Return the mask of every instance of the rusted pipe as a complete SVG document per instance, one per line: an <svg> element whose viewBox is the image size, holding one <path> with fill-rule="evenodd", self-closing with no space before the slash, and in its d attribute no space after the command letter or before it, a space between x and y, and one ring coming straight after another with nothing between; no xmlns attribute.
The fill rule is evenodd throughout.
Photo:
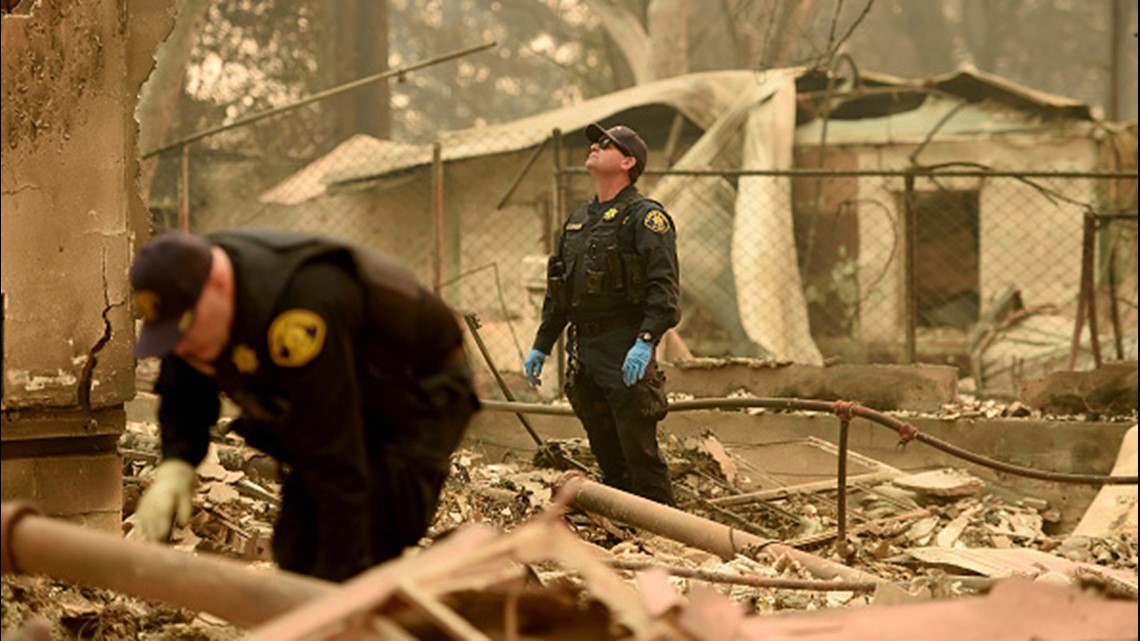
<svg viewBox="0 0 1140 641"><path fill-rule="evenodd" d="M516 402L515 398L493 361L489 351L479 331L481 323L477 315L473 313L467 313L464 318L470 333L501 391L509 402ZM516 411L516 416L536 446L541 448L546 445L544 441L538 434L524 413Z"/></svg>
<svg viewBox="0 0 1140 641"><path fill-rule="evenodd" d="M704 570L662 565L648 562L624 559L611 559L606 562L612 568L629 571L640 571L654 569L659 569L673 576L696 579L707 582L763 588L827 592L838 591L869 592L874 591L879 584L873 581L828 581L736 574L728 572Z"/></svg>
<svg viewBox="0 0 1140 641"><path fill-rule="evenodd" d="M827 560L780 543L772 539L767 539L698 517L671 507L591 481L579 475L573 475L565 483L572 507L644 529L715 554L727 561L749 548L775 556L784 555L799 563L814 576L825 579L838 578L849 581L883 581L879 577Z"/></svg>
<svg viewBox="0 0 1140 641"><path fill-rule="evenodd" d="M835 411L840 420L838 450L837 479L837 541L836 548L841 557L847 558L847 483L848 443L849 427L855 404L847 402L836 402Z"/></svg>
<svg viewBox="0 0 1140 641"><path fill-rule="evenodd" d="M1056 482L1089 485L1138 485L1138 475L1114 476L1110 475L1054 472L1044 471L1008 463L977 454L932 436L919 432L914 425L860 405L856 403L852 416L860 417L888 428L898 433L903 442L916 440L956 457L987 468L1023 477ZM775 397L763 398L732 397L728 398L708 398L669 402L668 409L673 412L712 409L719 410L758 408L834 413L836 403L830 401ZM481 400L482 409L493 411L507 411L549 415L573 415L573 410L568 406L533 403L514 403L492 400Z"/></svg>
<svg viewBox="0 0 1140 641"><path fill-rule="evenodd" d="M40 516L29 504L4 502L1 518L3 573L41 574L63 581L102 588L148 600L155 600L196 611L207 612L240 626L252 626L266 622L312 600L332 594L337 588L336 584L283 571L267 572L251 570L244 564L218 556L192 555L159 545L133 541L63 521Z"/></svg>

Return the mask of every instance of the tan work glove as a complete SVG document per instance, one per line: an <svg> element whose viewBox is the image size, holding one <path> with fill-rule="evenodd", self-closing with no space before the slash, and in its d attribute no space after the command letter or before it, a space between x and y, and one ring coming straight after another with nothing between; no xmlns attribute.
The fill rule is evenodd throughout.
<svg viewBox="0 0 1140 641"><path fill-rule="evenodd" d="M168 459L160 464L156 469L154 481L142 497L135 512L135 521L140 535L147 540L163 542L168 540L175 520L180 527L188 523L192 513L192 504L191 500L197 478L195 468L188 463L179 459Z"/></svg>

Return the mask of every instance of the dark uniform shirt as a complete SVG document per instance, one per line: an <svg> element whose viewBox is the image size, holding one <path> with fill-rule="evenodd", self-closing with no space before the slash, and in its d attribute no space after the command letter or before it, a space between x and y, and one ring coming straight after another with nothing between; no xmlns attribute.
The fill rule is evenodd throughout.
<svg viewBox="0 0 1140 641"><path fill-rule="evenodd" d="M563 227L556 256L563 266L564 292L555 292L549 286L544 300L541 323L533 347L548 354L567 323L630 321L639 323L637 335L655 342L680 320L679 289L679 269L676 247L676 232L673 222L660 204L641 195L633 185L629 185L610 201L599 203L596 198L573 211Z"/></svg>
<svg viewBox="0 0 1140 641"><path fill-rule="evenodd" d="M159 413L164 456L183 459L195 466L204 458L209 442L209 427L219 418L219 392L225 393L244 410L234 426L253 445L288 464L316 506L317 558L310 574L341 579L372 564L369 543L369 453L387 442L429 465L445 466L453 444L441 439L433 445L432 435L402 434L399 418L384 414L420 395L416 380L444 368L449 354L462 347L458 323L445 304L416 286L410 275L386 263L370 268L384 274L369 274L367 262L346 247L284 234L273 236L269 244L251 235L230 232L210 237L230 256L235 272L235 315L229 344L205 374L173 355L164 359L155 391L162 397ZM368 433L381 425L386 434Z"/></svg>

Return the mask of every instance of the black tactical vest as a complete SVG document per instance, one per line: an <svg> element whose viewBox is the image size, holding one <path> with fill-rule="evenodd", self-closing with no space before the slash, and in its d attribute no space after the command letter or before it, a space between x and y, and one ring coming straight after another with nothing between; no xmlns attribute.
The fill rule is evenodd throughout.
<svg viewBox="0 0 1140 641"><path fill-rule="evenodd" d="M305 263L317 260L334 262L346 268L361 285L364 294L366 325L366 359L371 366L397 375L406 374L418 377L438 371L453 350L462 345L462 335L453 313L444 303L420 285L410 271L385 254L346 245L322 237L283 231L258 230L254 232L235 230L211 234L210 240L224 248L234 259L236 269L241 269L243 301L249 301L245 308L254 317L242 320L264 331L272 320L276 303L291 275Z"/></svg>
<svg viewBox="0 0 1140 641"><path fill-rule="evenodd" d="M563 228L560 251L564 266L565 274L567 311L572 317L597 313L631 311L641 305L645 298L645 265L638 256L634 242L634 221L630 221L637 207L643 203L656 204L632 190L603 206L592 202L580 207L572 213Z"/></svg>

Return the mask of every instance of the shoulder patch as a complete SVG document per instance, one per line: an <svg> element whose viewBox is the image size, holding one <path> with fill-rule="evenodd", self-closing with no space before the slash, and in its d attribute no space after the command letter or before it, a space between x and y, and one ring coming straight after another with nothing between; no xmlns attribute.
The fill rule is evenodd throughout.
<svg viewBox="0 0 1140 641"><path fill-rule="evenodd" d="M669 220L663 212L655 209L650 211L645 215L644 222L645 227L654 232L660 234L668 232L671 227Z"/></svg>
<svg viewBox="0 0 1140 641"><path fill-rule="evenodd" d="M307 309L295 308L281 313L271 323L268 332L268 345L270 356L274 363L282 367L300 367L311 361L321 352L326 334L326 323L321 316Z"/></svg>

